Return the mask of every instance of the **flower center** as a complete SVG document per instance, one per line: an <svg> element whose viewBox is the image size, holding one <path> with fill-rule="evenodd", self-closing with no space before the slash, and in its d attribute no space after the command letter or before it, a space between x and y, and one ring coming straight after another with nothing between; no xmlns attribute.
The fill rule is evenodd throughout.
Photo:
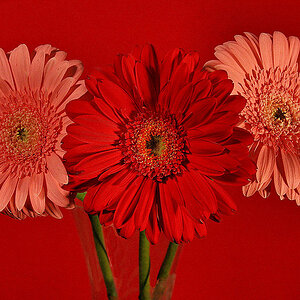
<svg viewBox="0 0 300 300"><path fill-rule="evenodd" d="M170 175L178 174L182 172L182 165L186 158L186 152L185 133L182 127L177 126L175 119L171 116L164 116L157 114L151 114L149 115L144 113L137 116L135 120L127 125L126 132L120 137L120 145L124 158L124 162L131 164L139 172L143 175L159 181Z"/></svg>
<svg viewBox="0 0 300 300"><path fill-rule="evenodd" d="M299 141L300 143L300 99L298 93L295 92L300 84L299 74L293 70L287 69L283 71L278 68L267 70L257 70L245 80L245 86L242 95L246 98L247 103L241 114L244 118L249 131L253 134L255 140L274 147L276 151L280 148L296 153L300 153Z"/></svg>
<svg viewBox="0 0 300 300"><path fill-rule="evenodd" d="M42 119L34 109L35 108L18 108L12 112L7 114L3 114L1 119L2 137L2 141L4 142L6 150L17 158L21 159L33 155L37 155L39 150L37 146L42 137L45 132L44 123Z"/></svg>
<svg viewBox="0 0 300 300"><path fill-rule="evenodd" d="M17 131L17 138L21 140L22 141L26 141L27 139L28 133L26 129L21 127L22 128L18 128Z"/></svg>
<svg viewBox="0 0 300 300"><path fill-rule="evenodd" d="M153 134L150 138L150 140L146 141L146 148L151 150L150 154L153 155L159 156L161 155L163 150L165 146L163 141L162 136L153 136Z"/></svg>
<svg viewBox="0 0 300 300"><path fill-rule="evenodd" d="M278 120L283 121L287 118L285 116L286 112L284 112L280 109L282 108L277 108L276 112L275 110L273 117L274 115L275 120L276 120L280 119Z"/></svg>
<svg viewBox="0 0 300 300"><path fill-rule="evenodd" d="M2 156L1 165L5 164L5 168L13 172L17 171L19 177L23 177L29 175L33 172L40 172L45 170L45 156L50 153L55 145L57 137L61 127L59 119L55 114L49 103L43 99L36 98L32 95L16 95L9 98L0 99L0 151Z"/></svg>

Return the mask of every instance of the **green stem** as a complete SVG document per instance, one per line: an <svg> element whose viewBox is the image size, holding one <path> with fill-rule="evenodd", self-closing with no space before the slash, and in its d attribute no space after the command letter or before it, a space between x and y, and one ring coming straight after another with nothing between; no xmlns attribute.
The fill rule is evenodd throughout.
<svg viewBox="0 0 300 300"><path fill-rule="evenodd" d="M145 234L145 231L141 231L143 232L140 232L139 241L139 284L140 292L139 299L142 300L149 300L151 299L150 292L150 283L149 279L150 275L150 245Z"/></svg>
<svg viewBox="0 0 300 300"><path fill-rule="evenodd" d="M153 295L153 300L158 300L162 296L163 296L166 286L167 280L169 276L172 265L179 245L171 242L168 247L164 260L159 271L159 273L157 279L157 283L154 290Z"/></svg>
<svg viewBox="0 0 300 300"><path fill-rule="evenodd" d="M105 248L105 244L103 232L99 219L98 215L89 215L90 220L92 227L94 239L96 250L98 257L99 262L102 272L107 291L107 295L109 300L114 300L118 299L117 291L115 286L114 279L110 265L110 262Z"/></svg>

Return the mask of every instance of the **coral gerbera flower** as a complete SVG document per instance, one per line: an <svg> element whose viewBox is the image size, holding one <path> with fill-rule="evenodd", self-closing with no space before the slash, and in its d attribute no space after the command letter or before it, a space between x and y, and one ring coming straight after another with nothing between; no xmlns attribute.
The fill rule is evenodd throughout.
<svg viewBox="0 0 300 300"><path fill-rule="evenodd" d="M283 199L285 195L291 200L295 200L300 206L300 79L298 69L300 42L298 38L293 36L287 37L280 32L274 32L273 36L265 33L260 34L259 38L252 34L246 32L244 36L235 36L235 41L225 43L215 49L215 56L219 59L207 62L206 67L211 70L227 70L229 78L235 82L235 91L247 99L247 103L241 114L242 126L251 132L254 138L254 142L250 148L250 153L257 166L256 177L252 179L250 183L243 187L243 191L246 196L252 196L257 190L264 198L270 194L271 181L273 180L277 194Z"/></svg>
<svg viewBox="0 0 300 300"><path fill-rule="evenodd" d="M86 82L88 88L94 97L90 100L76 100L69 103L66 109L69 117L75 122L67 127L68 135L64 138L62 147L67 151L64 157L70 172L70 182L68 189L74 191L83 191L88 189L84 202L87 213L99 213L100 222L105 225L113 224L122 237L130 237L135 230L145 231L152 244L157 242L160 231L164 232L168 239L176 242L191 241L195 235L204 236L206 232L205 222L209 217L218 221L220 212L230 214L236 207L231 198L220 185L225 184L245 184L253 166L248 156L247 146L253 139L245 130L234 127L239 120L238 115L245 103L241 96L229 96L233 87L225 72L219 71L211 73L201 70L198 52L186 53L182 50L177 49L167 54L162 63L158 62L154 47L147 45L141 48L137 47L131 54L118 56L112 69L93 74Z"/></svg>
<svg viewBox="0 0 300 300"><path fill-rule="evenodd" d="M70 121L65 112L65 105L73 99L77 99L86 92L85 83L77 81L84 70L79 60L65 61L66 53L55 48L50 45L44 45L37 47L31 57L25 44L21 45L7 54L0 48L0 150L1 154L0 167L0 211L16 218L22 219L27 216L48 215L58 218L62 217L59 207L70 207L70 200L66 191L62 189L62 185L68 183L68 176L62 161L63 151L60 146L61 140L66 134L66 127Z"/></svg>

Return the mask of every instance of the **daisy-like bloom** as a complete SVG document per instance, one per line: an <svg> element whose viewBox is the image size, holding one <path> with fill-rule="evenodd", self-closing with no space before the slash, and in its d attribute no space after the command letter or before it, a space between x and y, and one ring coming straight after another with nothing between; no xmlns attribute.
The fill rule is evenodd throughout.
<svg viewBox="0 0 300 300"><path fill-rule="evenodd" d="M100 222L105 225L113 224L121 236L128 238L137 230L146 230L147 237L152 243L156 243L162 230L168 239L178 243L191 241L195 235L203 237L206 233L205 221L210 218L219 221L219 212L230 214L237 208L221 184L245 184L253 167L248 155L247 145L252 142L251 135L246 131L235 126L239 119L238 115L245 104L241 96L230 96L233 86L232 82L223 71L209 72L201 70L198 52L186 53L181 49L171 50L159 64L154 48L150 45L135 48L131 54L117 56L113 68L95 73L86 81L87 87L92 95L92 99L71 101L66 108L67 114L75 122L67 127L68 134L63 140L63 149L67 151L64 157L70 173L70 183L67 188L72 191L88 191L84 201L84 207L89 214L99 213Z"/></svg>
<svg viewBox="0 0 300 300"><path fill-rule="evenodd" d="M62 217L59 207L69 207L73 205L67 193L61 186L68 183L68 176L62 161L64 151L60 148L61 140L66 134L66 127L70 122L65 112L65 105L70 101L78 98L86 92L84 81L78 81L83 69L81 62L77 60L65 61L66 53L55 48L50 45L43 45L36 48L31 56L26 45L21 45L7 54L0 48L0 151L1 155L0 164L0 211L21 220L27 216L33 217L39 215L50 215L56 218Z"/></svg>
<svg viewBox="0 0 300 300"><path fill-rule="evenodd" d="M250 148L250 155L257 165L256 175L243 189L244 195L251 196L257 191L264 197L269 197L272 178L277 193L283 200L285 195L291 200L295 200L300 206L300 79L298 69L300 42L298 38L293 36L287 37L280 32L274 32L273 36L269 34L263 33L258 37L250 33L235 36L235 41L228 42L215 48L215 55L217 59L206 63L206 68L210 70L226 70L229 76L234 82L236 92L244 97L247 101L246 105L241 114L241 126L249 130L254 137L254 141Z"/></svg>

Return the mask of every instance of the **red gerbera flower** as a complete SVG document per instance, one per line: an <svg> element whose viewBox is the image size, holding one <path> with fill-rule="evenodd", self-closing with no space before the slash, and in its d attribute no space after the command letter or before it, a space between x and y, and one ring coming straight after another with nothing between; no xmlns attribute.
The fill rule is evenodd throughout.
<svg viewBox="0 0 300 300"><path fill-rule="evenodd" d="M231 214L236 208L234 202L221 186L223 184L245 185L250 173L254 171L248 156L247 145L252 141L250 135L242 129L235 127L239 120L238 114L245 105L244 99L240 96L229 96L234 86L223 70L210 73L201 70L199 63L199 54L195 52L185 53L182 49L177 49L167 54L162 63L158 62L153 46L147 45L141 48L137 47L131 54L117 56L113 68L93 74L85 83L94 99L72 101L67 107L67 113L74 122L67 128L68 136L63 139L63 147L67 152L65 157L71 176L68 189L74 191L83 191L88 189L84 202L87 213L99 213L100 222L105 225L113 224L122 237L130 237L135 230L146 231L147 237L153 243L157 243L160 231L164 232L168 239L177 242L187 242L192 240L195 234L200 237L206 234L205 222L209 218L219 221L219 213Z"/></svg>

